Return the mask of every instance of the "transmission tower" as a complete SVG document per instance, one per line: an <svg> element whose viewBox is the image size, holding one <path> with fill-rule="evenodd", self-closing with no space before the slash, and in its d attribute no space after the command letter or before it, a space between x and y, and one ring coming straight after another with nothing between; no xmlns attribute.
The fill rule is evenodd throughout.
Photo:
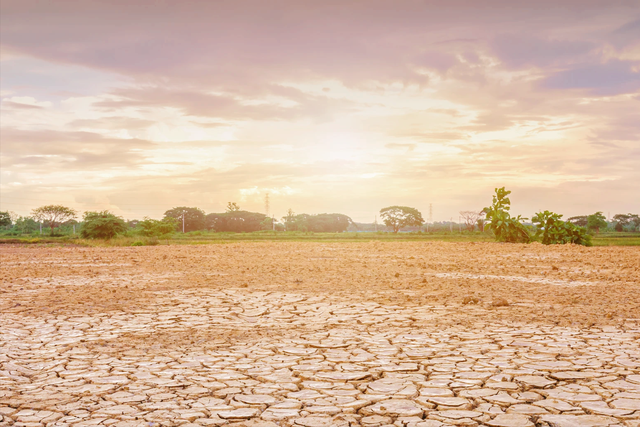
<svg viewBox="0 0 640 427"><path fill-rule="evenodd" d="M265 195L265 213L268 218L270 215L270 204L269 195L268 191Z"/></svg>

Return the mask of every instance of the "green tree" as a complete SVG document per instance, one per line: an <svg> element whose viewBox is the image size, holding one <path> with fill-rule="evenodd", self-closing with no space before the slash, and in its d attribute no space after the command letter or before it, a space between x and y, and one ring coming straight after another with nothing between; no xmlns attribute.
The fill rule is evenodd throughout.
<svg viewBox="0 0 640 427"><path fill-rule="evenodd" d="M562 215L545 210L536 214L531 220L537 227L535 235L543 244L562 244L571 243L591 246L590 236L586 234L586 229L566 221L561 220Z"/></svg>
<svg viewBox="0 0 640 427"><path fill-rule="evenodd" d="M234 208L222 213L213 213L206 215L205 221L207 229L214 230L217 232L252 232L267 229L272 229L272 219L261 213L234 209L238 206L234 204Z"/></svg>
<svg viewBox="0 0 640 427"><path fill-rule="evenodd" d="M110 239L121 233L124 233L128 228L126 223L122 218L117 216L107 210L99 212L85 212L83 217L84 221L81 233L82 237L96 239Z"/></svg>
<svg viewBox="0 0 640 427"><path fill-rule="evenodd" d="M421 214L417 209L404 206L390 206L380 210L380 215L385 225L392 228L395 234L401 229L408 226L420 226L425 223Z"/></svg>
<svg viewBox="0 0 640 427"><path fill-rule="evenodd" d="M640 219L639 215L635 214L627 213L629 214L617 214L612 217L616 224L614 229L617 231L624 231L625 228L635 231L640 223Z"/></svg>
<svg viewBox="0 0 640 427"><path fill-rule="evenodd" d="M310 229L311 215L307 214L299 214L295 216L293 225L292 230L295 231L299 231L306 232L310 231Z"/></svg>
<svg viewBox="0 0 640 427"><path fill-rule="evenodd" d="M587 216L575 216L567 219L567 221L575 225L582 227L587 227L587 225L588 221Z"/></svg>
<svg viewBox="0 0 640 427"><path fill-rule="evenodd" d="M207 230L222 231L221 229L224 221L224 214L214 213L210 213L205 216L205 225Z"/></svg>
<svg viewBox="0 0 640 427"><path fill-rule="evenodd" d="M19 234L29 234L38 230L39 227L37 222L33 218L26 216L27 217L19 216L15 222L15 228L18 230Z"/></svg>
<svg viewBox="0 0 640 427"><path fill-rule="evenodd" d="M176 207L165 212L164 217L168 217L176 219L176 231L182 230L183 216L184 214L184 231L187 232L206 229L205 214L202 210L196 207Z"/></svg>
<svg viewBox="0 0 640 427"><path fill-rule="evenodd" d="M294 231L295 225L295 218L296 216L294 212L291 208L289 208L286 216L282 217L286 231Z"/></svg>
<svg viewBox="0 0 640 427"><path fill-rule="evenodd" d="M332 214L325 214L309 215L307 218L308 227L309 231L318 232L344 232L354 222L347 215L334 213Z"/></svg>
<svg viewBox="0 0 640 427"><path fill-rule="evenodd" d="M12 224L12 219L10 213L7 211L0 211L0 227L4 227L11 226Z"/></svg>
<svg viewBox="0 0 640 427"><path fill-rule="evenodd" d="M252 212L241 210L236 210L223 214L223 216L226 220L226 228L224 231L245 232L262 231L262 223L268 218L265 214L257 212Z"/></svg>
<svg viewBox="0 0 640 427"><path fill-rule="evenodd" d="M264 230L274 230L275 228L274 218L268 217L265 216L265 217L261 223L261 229Z"/></svg>
<svg viewBox="0 0 640 427"><path fill-rule="evenodd" d="M239 232L244 231L244 219L238 204L234 202L228 202L226 212L222 214L223 220L221 224L222 231L228 231Z"/></svg>
<svg viewBox="0 0 640 427"><path fill-rule="evenodd" d="M51 230L51 235L53 235L53 229L61 223L76 217L77 213L75 210L61 205L46 205L33 210L32 211L32 216L37 220L41 222L47 222Z"/></svg>
<svg viewBox="0 0 640 427"><path fill-rule="evenodd" d="M510 200L508 196L511 192L503 188L495 188L496 193L493 197L493 201L492 206L482 209L486 214L486 220L488 221L497 241L501 242L516 243L528 243L532 240L526 227L522 222L527 218L523 218L519 215L516 217L511 217L509 212L510 208Z"/></svg>
<svg viewBox="0 0 640 427"><path fill-rule="evenodd" d="M150 237L157 237L166 235L175 232L178 222L175 218L171 217L166 217L162 220L157 220L146 217L141 221L137 224L140 228L140 233L145 236Z"/></svg>
<svg viewBox="0 0 640 427"><path fill-rule="evenodd" d="M605 217L602 212L595 212L597 213L587 216L587 230L594 232L599 233L601 229L606 229L608 225Z"/></svg>

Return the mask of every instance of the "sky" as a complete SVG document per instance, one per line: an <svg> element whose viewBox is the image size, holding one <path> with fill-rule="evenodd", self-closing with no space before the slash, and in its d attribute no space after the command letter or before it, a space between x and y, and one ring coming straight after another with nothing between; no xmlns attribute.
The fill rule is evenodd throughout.
<svg viewBox="0 0 640 427"><path fill-rule="evenodd" d="M392 205L415 206L427 220L431 204L434 221L457 220L459 211L478 210L490 204L495 187L511 189L512 212L529 217L543 209L566 215L640 213L640 0L466 0L182 1L2 0L0 10L0 209L26 215L39 205L62 204L83 211L109 210L126 218L159 217L175 206L196 206L207 212L223 212L228 202L237 202L242 209L265 212L264 197L269 192L271 214L280 219L290 209L297 213L345 213L356 221L372 222L381 208Z"/></svg>

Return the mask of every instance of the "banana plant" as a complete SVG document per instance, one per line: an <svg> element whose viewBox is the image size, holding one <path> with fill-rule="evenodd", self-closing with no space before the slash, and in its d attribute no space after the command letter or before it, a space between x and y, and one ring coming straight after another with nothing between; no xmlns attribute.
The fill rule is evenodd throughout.
<svg viewBox="0 0 640 427"><path fill-rule="evenodd" d="M510 200L508 196L511 192L504 187L495 189L496 194L493 197L493 201L492 206L483 209L486 214L486 218L498 242L519 243L528 243L532 240L529 232L523 222L527 219L520 216L512 217L509 212L510 208Z"/></svg>

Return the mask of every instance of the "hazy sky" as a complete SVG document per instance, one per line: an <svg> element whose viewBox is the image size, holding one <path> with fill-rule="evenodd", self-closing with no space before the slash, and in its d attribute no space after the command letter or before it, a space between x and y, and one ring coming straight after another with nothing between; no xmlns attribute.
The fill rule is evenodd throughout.
<svg viewBox="0 0 640 427"><path fill-rule="evenodd" d="M513 211L528 216L543 208L566 214L640 212L640 1L582 0L266 1L3 0L1 4L1 209L26 214L34 207L49 203L64 204L82 211L108 209L127 218L157 217L172 206L197 206L208 212L221 212L230 200L247 210L264 211L264 193L270 192L272 212L281 218L289 207L297 213L339 212L370 223L381 207L396 204L418 207L426 218L432 202L434 221L456 219L460 210L480 209L490 203L494 187L505 186L512 190Z"/></svg>

